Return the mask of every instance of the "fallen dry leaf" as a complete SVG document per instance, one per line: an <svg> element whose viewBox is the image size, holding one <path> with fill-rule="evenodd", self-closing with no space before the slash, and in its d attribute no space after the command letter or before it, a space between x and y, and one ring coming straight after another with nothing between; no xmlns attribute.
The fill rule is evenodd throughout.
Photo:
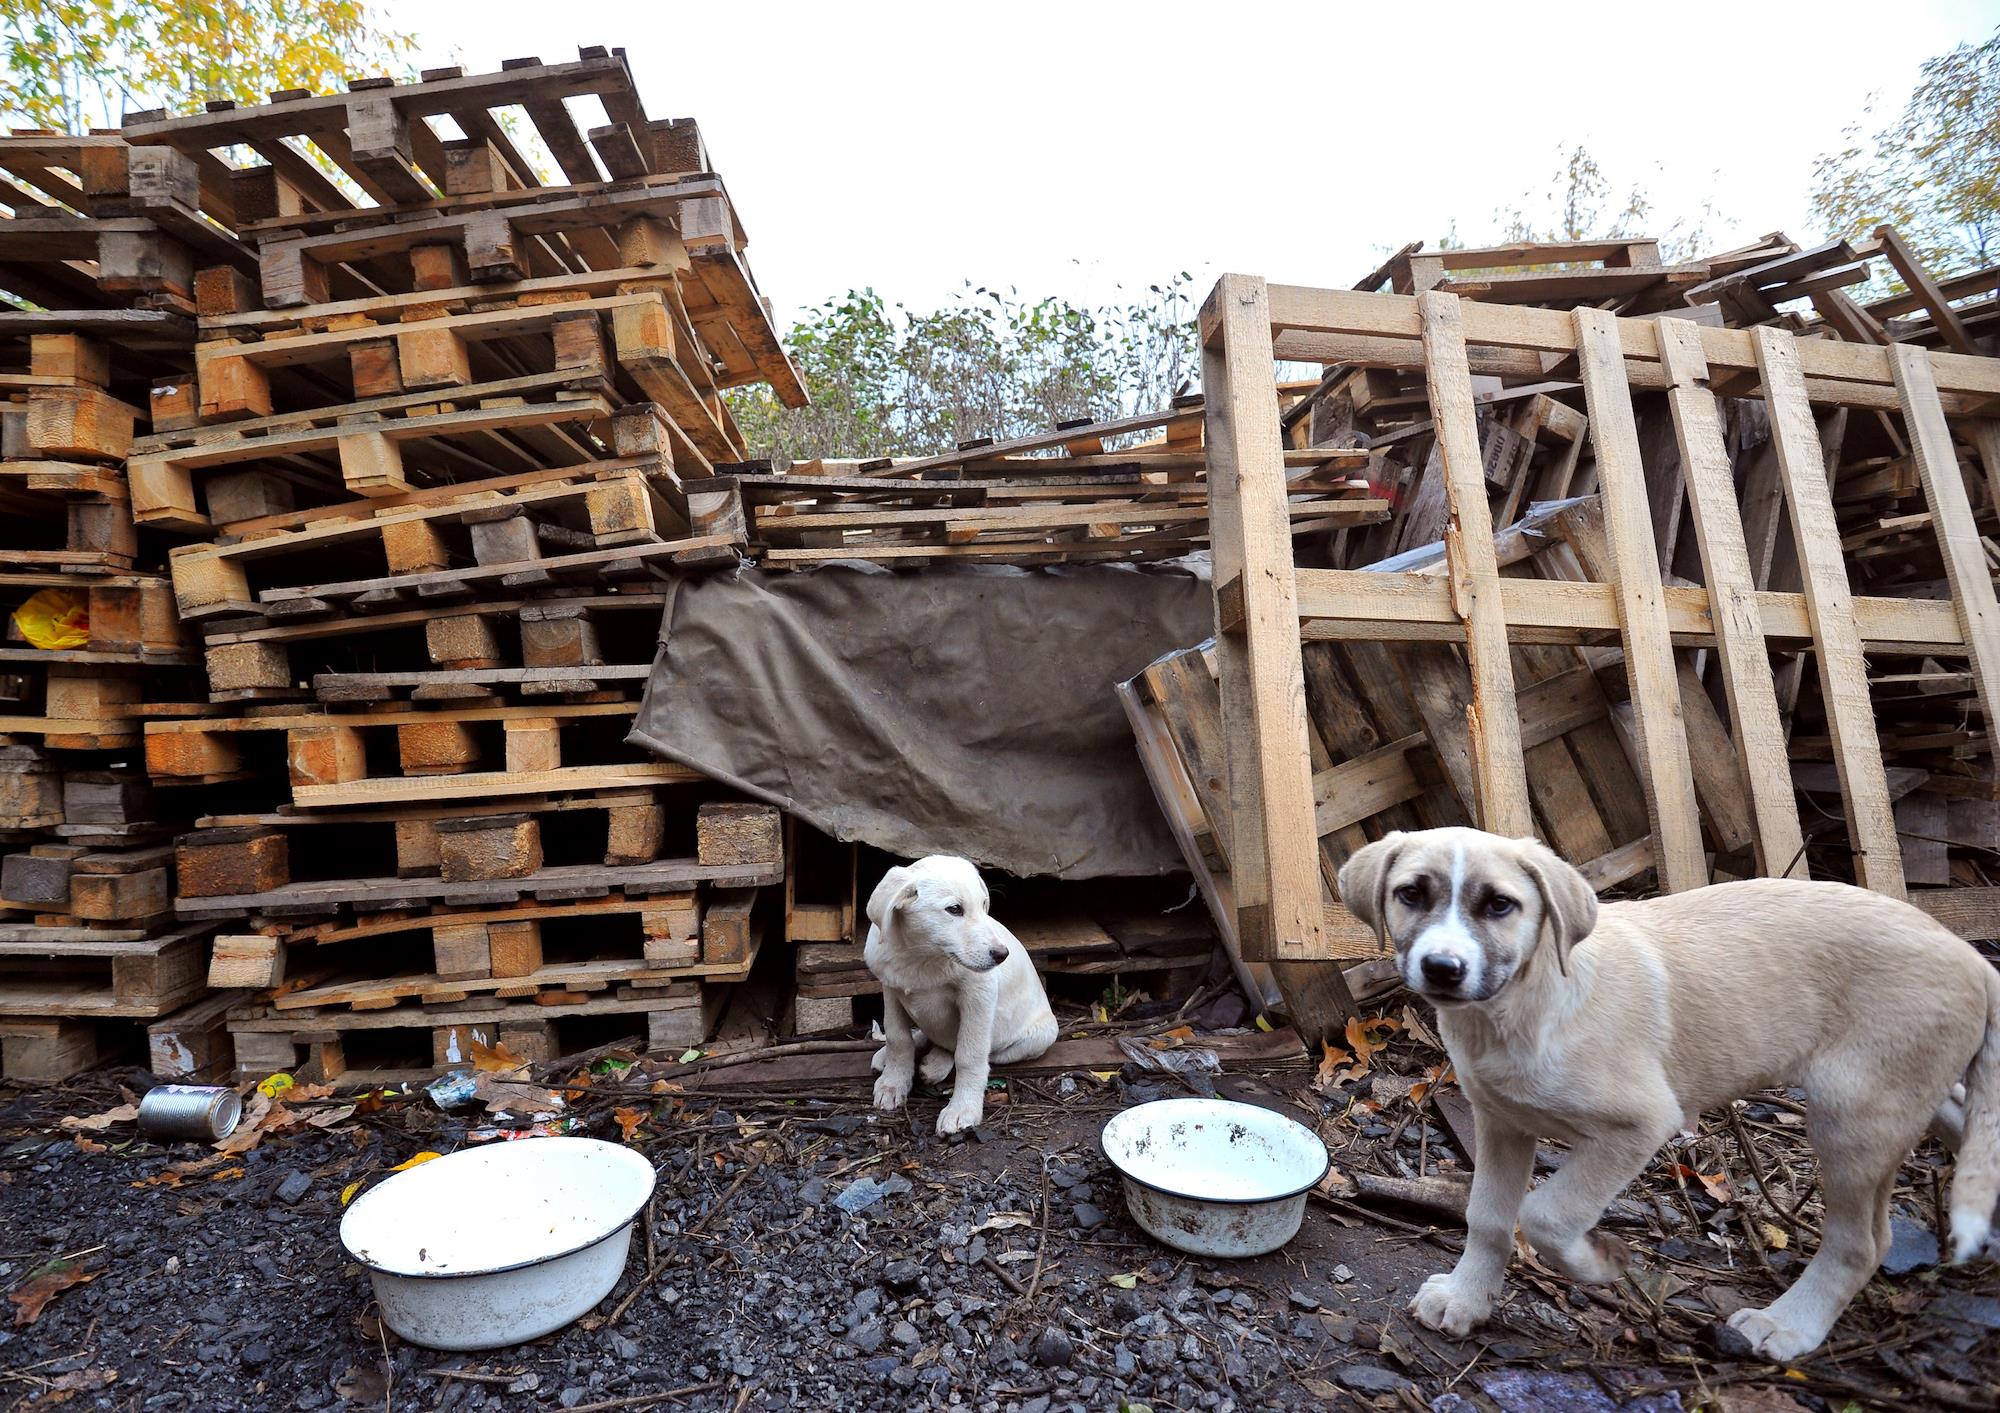
<svg viewBox="0 0 2000 1413"><path fill-rule="evenodd" d="M620 1129L622 1140L629 1143L648 1117L648 1111L642 1109L621 1107L613 1110L613 1116Z"/></svg>
<svg viewBox="0 0 2000 1413"><path fill-rule="evenodd" d="M1420 1105L1435 1091L1455 1083L1455 1075L1448 1062L1429 1068L1423 1078L1410 1091L1408 1097L1413 1104Z"/></svg>
<svg viewBox="0 0 2000 1413"><path fill-rule="evenodd" d="M86 1117L66 1116L59 1120L59 1127L69 1131L103 1132L114 1124L135 1122L137 1118L137 1106L130 1104L124 1104L101 1113Z"/></svg>
<svg viewBox="0 0 2000 1413"><path fill-rule="evenodd" d="M474 1069L483 1072L500 1073L526 1069L527 1062L510 1052L501 1041L488 1046L475 1039L469 1042Z"/></svg>
<svg viewBox="0 0 2000 1413"><path fill-rule="evenodd" d="M16 1328L32 1325L40 1317L49 1301L62 1291L95 1279L94 1273L85 1271L74 1262L56 1261L44 1266L23 1285L9 1294L8 1300L16 1306L15 1323Z"/></svg>
<svg viewBox="0 0 2000 1413"><path fill-rule="evenodd" d="M1323 1056L1316 1072L1315 1086L1323 1089L1335 1081L1342 1067L1352 1064L1353 1057L1348 1051L1334 1049L1328 1042L1322 1041Z"/></svg>
<svg viewBox="0 0 2000 1413"><path fill-rule="evenodd" d="M59 1375L48 1381L38 1395L22 1407L31 1408L49 1407L69 1401L79 1393L90 1392L102 1389L117 1381L118 1371L107 1368L86 1368Z"/></svg>
<svg viewBox="0 0 2000 1413"><path fill-rule="evenodd" d="M108 1145L97 1142L78 1132L73 1139L73 1144L79 1151L96 1153L108 1151Z"/></svg>
<svg viewBox="0 0 2000 1413"><path fill-rule="evenodd" d="M1369 1019L1351 1018L1346 1023L1345 1036L1354 1054L1356 1063L1365 1070L1372 1062L1373 1056L1386 1047L1388 1035L1401 1027L1401 1022L1389 1017L1377 1017Z"/></svg>

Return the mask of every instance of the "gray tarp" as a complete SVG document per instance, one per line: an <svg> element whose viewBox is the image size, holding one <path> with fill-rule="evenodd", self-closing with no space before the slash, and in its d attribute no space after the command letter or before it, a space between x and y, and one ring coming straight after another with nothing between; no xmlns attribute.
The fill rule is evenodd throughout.
<svg viewBox="0 0 2000 1413"><path fill-rule="evenodd" d="M1114 687L1163 654L1210 636L1213 624L1209 585L1186 567L1082 565L1035 569L953 566L910 574L846 561L803 572L769 574L753 569L681 582L666 605L659 650L630 740L794 813L837 839L862 841L903 857L948 851L1017 874L1074 878L1165 873L1185 868L1148 784Z"/></svg>

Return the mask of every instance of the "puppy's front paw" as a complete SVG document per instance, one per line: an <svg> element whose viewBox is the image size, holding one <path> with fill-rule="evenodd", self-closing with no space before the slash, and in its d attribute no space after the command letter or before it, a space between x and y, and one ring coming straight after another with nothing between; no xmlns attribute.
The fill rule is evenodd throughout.
<svg viewBox="0 0 2000 1413"><path fill-rule="evenodd" d="M937 1125L937 1131L940 1136L955 1134L976 1127L983 1119L983 1097L977 1091L969 1097L954 1096L941 1113Z"/></svg>
<svg viewBox="0 0 2000 1413"><path fill-rule="evenodd" d="M934 1085L941 1084L951 1073L954 1067L954 1057L951 1052L940 1048L934 1048L924 1055L919 1067L920 1074L926 1082Z"/></svg>
<svg viewBox="0 0 2000 1413"><path fill-rule="evenodd" d="M1774 1306L1763 1309L1746 1308L1729 1317L1727 1323L1743 1335L1758 1353L1775 1362L1783 1363L1792 1361L1816 1348L1823 1341L1824 1333L1795 1328L1772 1316Z"/></svg>
<svg viewBox="0 0 2000 1413"><path fill-rule="evenodd" d="M877 1049L871 1058L871 1071L878 1075L884 1073L889 1053L888 1048L886 1045Z"/></svg>
<svg viewBox="0 0 2000 1413"><path fill-rule="evenodd" d="M1438 1273L1428 1278L1410 1303L1409 1310L1424 1325L1454 1337L1463 1337L1488 1318L1493 1302L1493 1291L1469 1289L1451 1273Z"/></svg>
<svg viewBox="0 0 2000 1413"><path fill-rule="evenodd" d="M907 1073L901 1075L884 1073L876 1081L873 1093L873 1102L876 1109L885 1112L895 1112L903 1107L910 1093L911 1081Z"/></svg>

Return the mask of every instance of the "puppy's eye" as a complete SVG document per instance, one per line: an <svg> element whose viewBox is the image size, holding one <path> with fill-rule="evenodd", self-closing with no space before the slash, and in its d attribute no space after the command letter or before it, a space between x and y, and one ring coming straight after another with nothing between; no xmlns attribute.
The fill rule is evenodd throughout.
<svg viewBox="0 0 2000 1413"><path fill-rule="evenodd" d="M1509 897L1497 894L1488 899L1486 910L1488 915L1495 918L1507 916L1518 908L1517 902Z"/></svg>
<svg viewBox="0 0 2000 1413"><path fill-rule="evenodd" d="M955 902L945 906L945 911L950 915L957 917L963 916L965 911L963 904Z"/></svg>
<svg viewBox="0 0 2000 1413"><path fill-rule="evenodd" d="M1394 892L1395 899L1404 905L1412 908L1422 906L1425 896L1425 890L1421 884L1412 883L1400 886Z"/></svg>

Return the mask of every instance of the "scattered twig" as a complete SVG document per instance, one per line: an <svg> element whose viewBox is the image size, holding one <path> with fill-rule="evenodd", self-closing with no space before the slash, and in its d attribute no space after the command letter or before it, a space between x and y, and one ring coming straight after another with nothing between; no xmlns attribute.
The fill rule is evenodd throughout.
<svg viewBox="0 0 2000 1413"><path fill-rule="evenodd" d="M677 1400L716 1390L724 1386L725 1380L715 1379L706 1382L654 1393L626 1396L577 1405L568 1413L607 1413L611 1410L636 1407L672 1399Z"/></svg>
<svg viewBox="0 0 2000 1413"><path fill-rule="evenodd" d="M1025 1298L1028 1293L1027 1288L1023 1286L1002 1266L989 1254L981 1257L980 1264L988 1270L1017 1295Z"/></svg>
<svg viewBox="0 0 2000 1413"><path fill-rule="evenodd" d="M1042 1278L1047 1250L1050 1207L1050 1177L1048 1157L1045 1151L1041 1156L1042 1175L1039 1235L1035 1264L1027 1290L1021 1298L1025 1302L1031 1302Z"/></svg>

